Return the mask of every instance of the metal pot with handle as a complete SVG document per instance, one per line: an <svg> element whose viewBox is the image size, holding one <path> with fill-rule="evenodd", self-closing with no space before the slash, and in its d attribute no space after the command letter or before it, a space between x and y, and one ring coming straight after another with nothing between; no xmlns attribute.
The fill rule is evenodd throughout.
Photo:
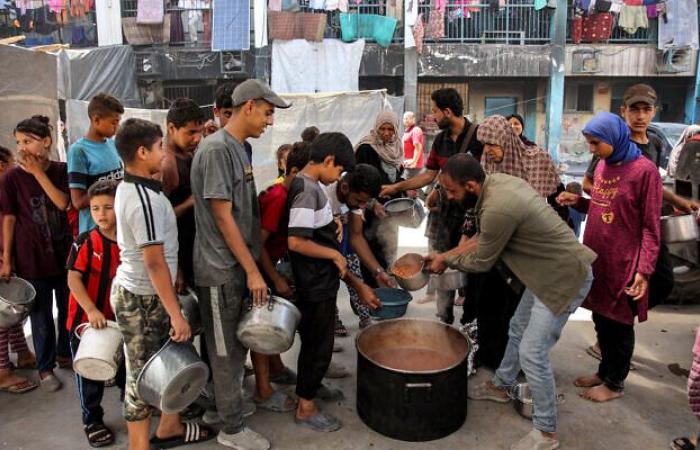
<svg viewBox="0 0 700 450"><path fill-rule="evenodd" d="M688 215L670 216L663 216L661 219L662 233L663 241L669 244L673 243L693 241L698 240L700 234L698 228L698 217L694 214L686 214Z"/></svg>
<svg viewBox="0 0 700 450"><path fill-rule="evenodd" d="M24 321L29 315L33 306L36 293L34 287L24 279L16 277L12 277L7 281L0 280L0 328L10 328Z"/></svg>
<svg viewBox="0 0 700 450"><path fill-rule="evenodd" d="M301 319L301 313L291 302L281 297L269 295L266 303L260 306L256 306L250 301L237 330L237 336L243 345L255 352L265 354L278 354L287 351L293 344L296 329Z"/></svg>
<svg viewBox="0 0 700 450"><path fill-rule="evenodd" d="M396 221L396 223L402 226L413 228L419 228L425 216L424 210L421 204L417 201L413 199L404 197L391 200L384 204L384 209L388 217Z"/></svg>
<svg viewBox="0 0 700 450"><path fill-rule="evenodd" d="M86 379L98 381L106 381L115 378L122 355L121 351L123 342L123 337L117 323L112 321L107 321L107 326L102 329L93 328L89 323L84 323L75 328L75 335L81 340L73 361L73 370Z"/></svg>
<svg viewBox="0 0 700 450"><path fill-rule="evenodd" d="M201 390L206 384L209 374L209 370L206 364L202 361L193 345L189 342L179 343L169 340L162 348L147 361L137 379L137 389L140 397L144 399L148 404L157 408L164 413L173 414L180 412L196 400Z"/></svg>

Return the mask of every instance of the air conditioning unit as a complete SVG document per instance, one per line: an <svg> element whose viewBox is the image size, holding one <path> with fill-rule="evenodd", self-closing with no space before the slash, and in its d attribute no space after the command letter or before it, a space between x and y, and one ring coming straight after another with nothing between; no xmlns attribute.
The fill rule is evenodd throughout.
<svg viewBox="0 0 700 450"><path fill-rule="evenodd" d="M573 51L572 56L572 74L594 74L600 72L600 50L589 48L584 48Z"/></svg>
<svg viewBox="0 0 700 450"><path fill-rule="evenodd" d="M691 71L691 63L692 55L690 47L670 47L663 50L657 51L656 58L656 72L662 74L671 74Z"/></svg>
<svg viewBox="0 0 700 450"><path fill-rule="evenodd" d="M151 52L148 51L144 52L135 52L136 66L136 71L137 75L142 77L155 76L159 76L162 71L159 56L157 52Z"/></svg>
<svg viewBox="0 0 700 450"><path fill-rule="evenodd" d="M244 66L243 51L222 51L220 57L220 70L222 74L235 74L240 73L244 71Z"/></svg>

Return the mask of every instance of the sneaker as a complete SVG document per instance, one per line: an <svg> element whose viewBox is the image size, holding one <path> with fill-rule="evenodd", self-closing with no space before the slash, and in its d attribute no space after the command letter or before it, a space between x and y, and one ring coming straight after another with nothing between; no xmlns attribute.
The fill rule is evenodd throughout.
<svg viewBox="0 0 700 450"><path fill-rule="evenodd" d="M220 431L217 436L217 442L221 445L239 450L268 450L270 447L270 442L263 436L247 427L244 427L242 430L234 434L230 434Z"/></svg>
<svg viewBox="0 0 700 450"><path fill-rule="evenodd" d="M338 363L331 361L324 378L343 378L351 375L346 367Z"/></svg>
<svg viewBox="0 0 700 450"><path fill-rule="evenodd" d="M511 450L556 450L560 448L559 441L548 437L543 436L539 430L533 429L530 433L525 436L519 441L511 446Z"/></svg>
<svg viewBox="0 0 700 450"><path fill-rule="evenodd" d="M62 388L62 382L54 375L56 374L51 373L45 377L40 379L40 388L49 392L54 392Z"/></svg>
<svg viewBox="0 0 700 450"><path fill-rule="evenodd" d="M216 409L207 409L204 413L202 417L202 421L207 425L216 425L221 423L221 419ZM242 401L242 415L244 418L252 416L256 412L257 408L254 402L244 399Z"/></svg>

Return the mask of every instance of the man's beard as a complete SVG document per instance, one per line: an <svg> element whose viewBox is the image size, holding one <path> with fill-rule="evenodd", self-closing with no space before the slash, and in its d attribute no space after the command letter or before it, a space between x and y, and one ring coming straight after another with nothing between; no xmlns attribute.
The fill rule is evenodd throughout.
<svg viewBox="0 0 700 450"><path fill-rule="evenodd" d="M443 117L437 124L440 130L445 130L449 128L450 128L451 123L447 117Z"/></svg>

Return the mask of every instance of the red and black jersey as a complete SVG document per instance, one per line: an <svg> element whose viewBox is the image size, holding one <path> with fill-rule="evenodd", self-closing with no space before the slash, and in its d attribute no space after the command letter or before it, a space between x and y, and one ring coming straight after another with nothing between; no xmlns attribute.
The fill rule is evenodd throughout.
<svg viewBox="0 0 700 450"><path fill-rule="evenodd" d="M117 243L102 235L96 227L90 231L80 234L76 239L71 249L67 264L67 269L80 272L82 276L82 280L90 297L96 305L103 313L108 320L115 320L110 303L110 294L112 281L116 274L117 268L120 262L119 255L119 249ZM78 303L72 292L69 299L69 308L66 326L69 331L81 324L88 321L87 315Z"/></svg>

